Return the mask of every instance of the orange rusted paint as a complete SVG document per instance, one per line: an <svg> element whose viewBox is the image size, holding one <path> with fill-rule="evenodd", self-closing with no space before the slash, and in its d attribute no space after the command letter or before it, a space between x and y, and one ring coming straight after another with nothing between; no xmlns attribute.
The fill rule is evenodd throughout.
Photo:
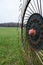
<svg viewBox="0 0 43 65"><path fill-rule="evenodd" d="M35 36L36 34L36 30L34 29L30 29L28 32L29 35Z"/></svg>

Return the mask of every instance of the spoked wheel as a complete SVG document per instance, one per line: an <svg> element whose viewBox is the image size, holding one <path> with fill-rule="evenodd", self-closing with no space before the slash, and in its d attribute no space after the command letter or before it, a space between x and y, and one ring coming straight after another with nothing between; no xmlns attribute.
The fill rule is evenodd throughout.
<svg viewBox="0 0 43 65"><path fill-rule="evenodd" d="M29 53L32 59L33 65L43 65L43 13L42 15L43 11L42 13L43 9L42 4L43 0L29 0L27 3L27 4L24 11L22 19L21 32L22 41L23 47L25 51L29 56ZM29 51L32 50L34 51Z"/></svg>

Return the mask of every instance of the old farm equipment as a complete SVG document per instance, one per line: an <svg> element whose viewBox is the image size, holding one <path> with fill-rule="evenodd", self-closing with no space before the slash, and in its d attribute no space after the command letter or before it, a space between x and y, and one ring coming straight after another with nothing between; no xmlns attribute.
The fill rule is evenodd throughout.
<svg viewBox="0 0 43 65"><path fill-rule="evenodd" d="M26 54L28 55L26 56L30 56L30 62L31 60L30 65L43 65L43 2L42 4L43 0L22 0L24 1L23 4L21 11L22 22L21 23L21 32L22 44Z"/></svg>

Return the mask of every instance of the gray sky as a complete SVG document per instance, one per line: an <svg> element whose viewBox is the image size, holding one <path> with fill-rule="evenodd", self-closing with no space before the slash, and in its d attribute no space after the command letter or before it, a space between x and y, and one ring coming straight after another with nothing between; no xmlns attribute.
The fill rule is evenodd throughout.
<svg viewBox="0 0 43 65"><path fill-rule="evenodd" d="M0 0L0 23L4 23L11 22L18 22L19 12L19 7L20 1L19 3L20 0ZM43 0L42 1L42 16L43 14ZM21 0L22 1L24 0Z"/></svg>
<svg viewBox="0 0 43 65"><path fill-rule="evenodd" d="M19 8L19 1L17 0L0 0L0 23L2 23L6 22L4 23L9 22L18 22L18 18Z"/></svg>

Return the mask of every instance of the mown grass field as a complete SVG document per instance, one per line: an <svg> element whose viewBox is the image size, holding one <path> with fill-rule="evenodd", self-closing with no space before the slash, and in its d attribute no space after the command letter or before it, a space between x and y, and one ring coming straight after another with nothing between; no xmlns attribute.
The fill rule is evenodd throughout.
<svg viewBox="0 0 43 65"><path fill-rule="evenodd" d="M13 28L1 27L0 30L0 65L28 65L28 63L26 59L25 60L25 55L23 51L21 42L18 43L18 32L17 28Z"/></svg>

